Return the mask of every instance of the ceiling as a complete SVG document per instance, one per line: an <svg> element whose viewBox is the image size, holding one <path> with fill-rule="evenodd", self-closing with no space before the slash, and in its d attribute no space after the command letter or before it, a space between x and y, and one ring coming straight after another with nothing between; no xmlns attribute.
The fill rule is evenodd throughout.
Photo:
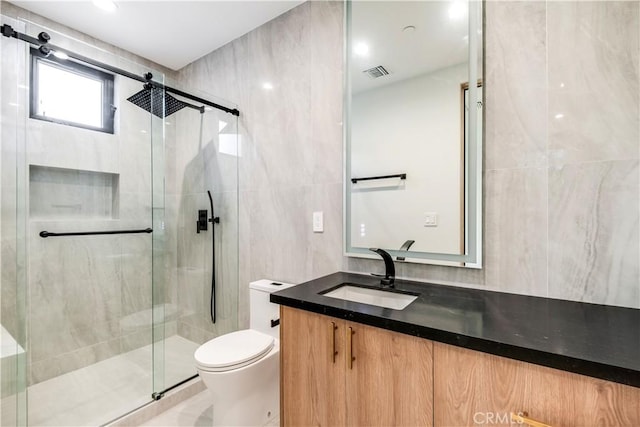
<svg viewBox="0 0 640 427"><path fill-rule="evenodd" d="M116 0L117 9L111 13L98 8L90 1L61 1L55 0L39 1L10 0L11 3L143 57L173 70L178 70L190 63L304 2L297 0L271 1L219 1L215 0L187 1L172 0L156 1Z"/></svg>
<svg viewBox="0 0 640 427"><path fill-rule="evenodd" d="M456 0L445 0L441 1L357 1L352 3L351 23L352 47L364 42L370 50L366 55L358 55L351 51L351 83L354 94L455 65L468 62L469 47L468 40L468 31L469 25L466 1ZM388 71L390 75L373 79L362 71L381 65ZM402 31L409 26L414 26L414 30Z"/></svg>

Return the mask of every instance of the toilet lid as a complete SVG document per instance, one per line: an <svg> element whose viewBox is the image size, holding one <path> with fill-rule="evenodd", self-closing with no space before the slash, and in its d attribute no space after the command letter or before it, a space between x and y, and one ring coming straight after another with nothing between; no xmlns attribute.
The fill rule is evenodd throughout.
<svg viewBox="0 0 640 427"><path fill-rule="evenodd" d="M202 367L207 368L223 368L245 363L262 357L273 348L275 339L271 336L254 330L248 329L226 334L209 341L198 348L194 355L197 364Z"/></svg>

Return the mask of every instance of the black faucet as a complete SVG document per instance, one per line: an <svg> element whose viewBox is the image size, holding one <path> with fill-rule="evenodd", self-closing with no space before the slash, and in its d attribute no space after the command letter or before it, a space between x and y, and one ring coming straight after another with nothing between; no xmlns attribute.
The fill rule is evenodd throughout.
<svg viewBox="0 0 640 427"><path fill-rule="evenodd" d="M390 254L385 251L385 250L377 248L370 248L369 250L374 252L381 256L385 264L385 275L381 275L372 273L375 277L381 277L381 285L384 287L394 288L395 272L395 268L393 260Z"/></svg>
<svg viewBox="0 0 640 427"><path fill-rule="evenodd" d="M414 240L406 240L400 248L399 251L408 251L409 249L415 242ZM396 259L399 261L405 261L405 257L403 256L398 256Z"/></svg>

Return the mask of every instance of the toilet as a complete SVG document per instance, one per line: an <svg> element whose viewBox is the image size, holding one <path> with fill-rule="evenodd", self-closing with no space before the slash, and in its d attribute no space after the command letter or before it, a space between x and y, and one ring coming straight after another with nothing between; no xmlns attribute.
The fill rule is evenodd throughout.
<svg viewBox="0 0 640 427"><path fill-rule="evenodd" d="M196 351L194 356L198 373L213 397L213 426L262 426L274 423L279 415L279 306L269 301L270 294L294 285L268 280L261 280L250 283L250 329L233 332L215 338L201 345Z"/></svg>

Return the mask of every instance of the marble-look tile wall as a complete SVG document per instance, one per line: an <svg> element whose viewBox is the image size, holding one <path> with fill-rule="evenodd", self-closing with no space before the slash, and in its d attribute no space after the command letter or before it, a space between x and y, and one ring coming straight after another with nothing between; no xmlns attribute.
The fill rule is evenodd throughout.
<svg viewBox="0 0 640 427"><path fill-rule="evenodd" d="M485 53L486 117L484 165L484 268L478 271L453 268L408 264L399 265L400 276L530 295L640 308L639 245L639 176L638 167L640 138L639 48L640 10L638 1L557 2L553 1L487 1L486 6ZM380 263L366 260L347 259L346 269L365 272L380 270Z"/></svg>
<svg viewBox="0 0 640 427"><path fill-rule="evenodd" d="M250 281L265 278L291 282L299 282L340 270L342 263L342 62L343 7L341 2L314 1L305 3L211 53L181 70L179 76L180 86L201 89L237 103L241 112L239 123L242 147L239 162L239 262L239 311L241 328L248 325L248 285ZM312 211L324 211L324 233L312 233ZM265 89L263 84L269 82L273 89Z"/></svg>
<svg viewBox="0 0 640 427"><path fill-rule="evenodd" d="M29 383L33 384L151 343L152 269L151 249L152 237L146 234L41 239L38 231L77 231L145 228L151 226L152 204L151 135L158 132L157 119L152 122L148 113L126 101L127 97L141 90L141 83L117 76L115 81L116 113L116 133L112 135L27 118L23 130L14 128L27 113L26 96L14 93L25 81L27 59L25 44L11 39L2 39L23 54L3 63L2 78L2 99L14 98L19 105L13 109L3 103L2 118L3 146L2 195L3 231L15 233L16 201L15 152L17 143L26 142L25 165L39 165L43 173L32 175L33 190L47 192L47 200L40 198L32 211L28 210L29 174L20 177L26 184L18 195L27 199L27 210L16 214L27 216L27 342ZM36 34L44 28L51 33L56 43L84 55L140 74L151 69L159 80L162 73L174 74L143 59L9 4L2 2L3 16L28 18L27 33ZM15 242L4 239L2 257L2 322L9 330L18 328L14 296L10 293L16 282ZM72 177L97 173L112 177L99 182L108 191L82 191ZM92 203L100 194L105 200L96 203L105 207L100 215L75 204ZM170 148L174 142L175 132L167 127L165 145ZM170 282L170 275L161 271L166 287ZM77 209L76 215L64 215L64 209ZM170 263L172 252L168 250L161 254ZM164 230L162 238L168 238L172 230ZM79 189L72 197L68 197L72 188ZM170 175L174 169L166 168L166 174ZM175 321L168 329L176 329Z"/></svg>

